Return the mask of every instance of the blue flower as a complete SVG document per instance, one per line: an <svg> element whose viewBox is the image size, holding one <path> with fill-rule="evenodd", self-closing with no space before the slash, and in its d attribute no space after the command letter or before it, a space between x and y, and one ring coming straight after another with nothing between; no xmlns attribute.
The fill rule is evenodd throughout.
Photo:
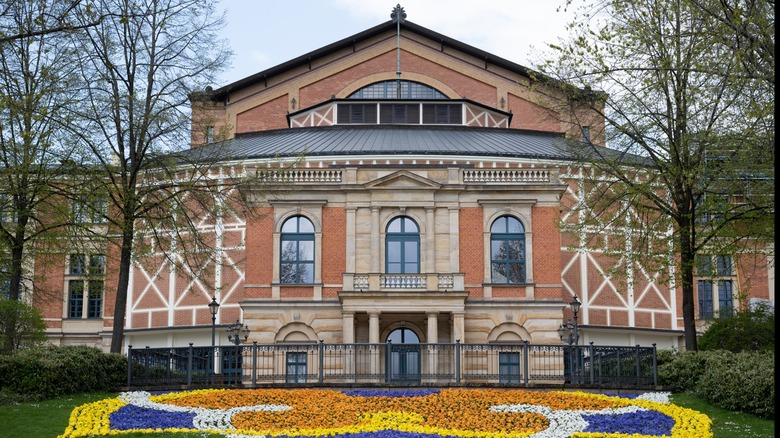
<svg viewBox="0 0 780 438"><path fill-rule="evenodd" d="M111 413L109 419L112 430L123 430L165 428L193 428L193 420L196 415L195 413L179 412L170 412L130 405L126 405L115 412Z"/></svg>
<svg viewBox="0 0 780 438"><path fill-rule="evenodd" d="M423 434L411 432L406 432L387 430L381 430L383 431L369 432L365 432L349 434L341 434L333 435L332 438L442 438L442 436L434 434ZM305 437L279 436L275 438L303 438Z"/></svg>
<svg viewBox="0 0 780 438"><path fill-rule="evenodd" d="M638 434L654 436L671 436L671 431L675 423L674 419L662 413L656 411L648 410L622 414L604 414L582 415L583 419L589 423L584 432L618 433L629 434Z"/></svg>

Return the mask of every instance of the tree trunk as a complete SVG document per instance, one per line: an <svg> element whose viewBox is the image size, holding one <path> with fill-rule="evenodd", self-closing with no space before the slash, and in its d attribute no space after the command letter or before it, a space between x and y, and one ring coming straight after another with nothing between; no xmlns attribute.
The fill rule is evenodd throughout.
<svg viewBox="0 0 780 438"><path fill-rule="evenodd" d="M122 235L122 240L119 271L115 302L113 326L110 352L115 353L121 353L124 330L124 321L126 312L129 283L130 270L132 269L132 251L134 228L133 222L125 225Z"/></svg>
<svg viewBox="0 0 780 438"><path fill-rule="evenodd" d="M694 235L692 234L690 221L686 220L682 220L680 224L679 234L680 256L681 274L680 272L683 300L683 306L682 304L685 347L687 351L697 351L697 339L695 317L693 271L695 263L695 253L693 249L693 241Z"/></svg>

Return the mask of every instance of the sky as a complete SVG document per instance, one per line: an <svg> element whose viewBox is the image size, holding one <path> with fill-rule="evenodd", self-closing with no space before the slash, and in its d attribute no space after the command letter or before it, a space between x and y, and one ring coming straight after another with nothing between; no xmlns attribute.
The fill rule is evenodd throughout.
<svg viewBox="0 0 780 438"><path fill-rule="evenodd" d="M390 15L399 0L221 0L221 7L226 10L226 24L223 33L234 53L231 65L221 76L221 82L213 85L220 87L287 61L390 20ZM408 21L521 65L533 68L548 43L554 43L566 36L566 24L572 19L572 12L563 12L564 0L400 0Z"/></svg>

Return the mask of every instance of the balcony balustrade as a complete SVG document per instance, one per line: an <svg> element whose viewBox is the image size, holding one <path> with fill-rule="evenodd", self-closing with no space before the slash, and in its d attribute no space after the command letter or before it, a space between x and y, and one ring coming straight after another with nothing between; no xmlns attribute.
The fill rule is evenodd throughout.
<svg viewBox="0 0 780 438"><path fill-rule="evenodd" d="M343 276L344 282L343 290L348 292L359 291L426 291L431 292L462 291L464 287L464 275L460 273L397 274L364 273L345 273Z"/></svg>

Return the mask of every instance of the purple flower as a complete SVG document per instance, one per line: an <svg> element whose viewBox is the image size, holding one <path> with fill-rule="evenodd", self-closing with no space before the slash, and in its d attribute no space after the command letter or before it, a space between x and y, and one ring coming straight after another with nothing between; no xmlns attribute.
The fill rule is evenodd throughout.
<svg viewBox="0 0 780 438"><path fill-rule="evenodd" d="M359 397L421 397L439 393L439 389L410 389L406 390L358 390L344 391L344 395Z"/></svg>
<svg viewBox="0 0 780 438"><path fill-rule="evenodd" d="M675 423L674 419L662 413L649 410L623 414L603 414L583 415L583 419L589 423L584 432L620 433L627 434L638 434L656 436L671 435L671 431Z"/></svg>
<svg viewBox="0 0 780 438"><path fill-rule="evenodd" d="M422 434L410 432L405 432L386 430L371 432L365 432L350 434L341 434L333 435L333 438L442 438L442 435L432 434ZM302 438L304 437L280 436L276 438Z"/></svg>
<svg viewBox="0 0 780 438"><path fill-rule="evenodd" d="M112 430L121 430L167 428L193 428L193 420L196 415L195 413L179 412L170 412L130 405L127 405L110 414L109 420Z"/></svg>

